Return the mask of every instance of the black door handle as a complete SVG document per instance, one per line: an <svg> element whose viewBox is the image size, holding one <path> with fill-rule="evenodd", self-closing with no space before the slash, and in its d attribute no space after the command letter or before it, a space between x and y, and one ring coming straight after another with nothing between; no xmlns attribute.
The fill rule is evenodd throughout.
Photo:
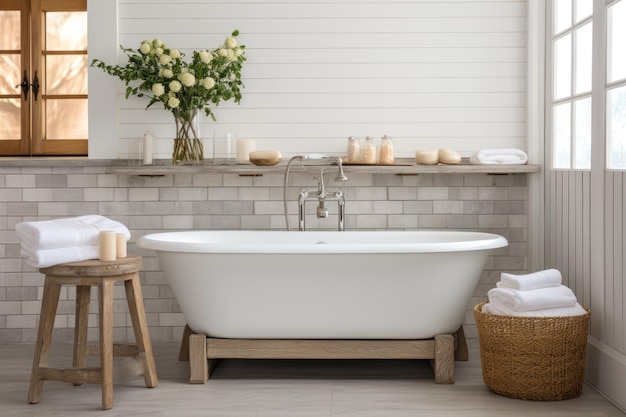
<svg viewBox="0 0 626 417"><path fill-rule="evenodd" d="M40 87L39 80L38 78L37 71L35 71L34 79L32 84L31 85L33 89L33 91L35 102L37 99L38 94Z"/></svg>
<svg viewBox="0 0 626 417"><path fill-rule="evenodd" d="M24 75L21 83L15 86L17 87L21 87L24 95L24 100L27 100L28 93L29 91L29 82L28 78L27 73L28 72L24 71ZM37 91L39 87L37 84ZM37 83L38 85L38 80Z"/></svg>

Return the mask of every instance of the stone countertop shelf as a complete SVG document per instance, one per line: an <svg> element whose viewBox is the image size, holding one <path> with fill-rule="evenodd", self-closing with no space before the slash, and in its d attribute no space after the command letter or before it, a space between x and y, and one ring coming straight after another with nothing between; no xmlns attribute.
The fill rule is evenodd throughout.
<svg viewBox="0 0 626 417"><path fill-rule="evenodd" d="M398 160L392 165L370 165L344 164L344 171L348 173L388 174L403 175L434 174L523 174L540 172L540 166L535 164L517 165L472 165L466 162L454 165L439 164L435 165L418 165L411 159ZM113 165L106 170L107 173L146 176L160 176L181 173L231 173L243 176L259 176L272 173L284 173L288 161L284 160L279 164L272 166L258 166L251 164L223 165L214 165L208 160L198 165L182 165L172 166L167 160L161 165L158 160L155 165L145 166L129 166ZM299 169L299 164L292 164L295 173ZM306 166L316 166L310 163Z"/></svg>
<svg viewBox="0 0 626 417"><path fill-rule="evenodd" d="M144 166L128 166L128 161L119 159L89 159L85 157L59 158L46 157L40 158L7 157L0 159L0 168L13 169L47 167L95 167L104 168L106 173L122 175L155 176L161 176L182 173L232 173L244 176L259 176L272 173L284 173L288 160L284 159L281 163L274 166L258 166L251 164L223 165L213 165L210 159L198 165L172 165L169 159L156 160L154 165ZM405 175L432 174L527 174L540 172L540 166L536 164L516 165L470 165L465 158L461 164L451 165L440 164L436 165L417 165L412 158L397 158L393 165L368 165L344 164L344 172L350 173L388 174ZM294 173L298 168L299 164L293 164ZM314 166L311 162L307 166Z"/></svg>

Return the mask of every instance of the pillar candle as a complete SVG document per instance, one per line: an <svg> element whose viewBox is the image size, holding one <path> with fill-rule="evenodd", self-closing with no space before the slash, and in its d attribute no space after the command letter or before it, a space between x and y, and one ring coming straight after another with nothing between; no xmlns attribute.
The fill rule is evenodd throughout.
<svg viewBox="0 0 626 417"><path fill-rule="evenodd" d="M101 261L112 261L116 259L116 233L113 231L103 231L99 233L99 257Z"/></svg>
<svg viewBox="0 0 626 417"><path fill-rule="evenodd" d="M143 165L151 165L153 161L152 158L152 145L153 140L152 136L149 131L144 134L143 141Z"/></svg>
<svg viewBox="0 0 626 417"><path fill-rule="evenodd" d="M121 258L125 258L127 255L127 246L126 235L123 233L117 233L116 236L116 256L118 259Z"/></svg>
<svg viewBox="0 0 626 417"><path fill-rule="evenodd" d="M246 139L242 138L237 140L236 147L236 161L244 163L249 162L249 154L255 150L255 139Z"/></svg>

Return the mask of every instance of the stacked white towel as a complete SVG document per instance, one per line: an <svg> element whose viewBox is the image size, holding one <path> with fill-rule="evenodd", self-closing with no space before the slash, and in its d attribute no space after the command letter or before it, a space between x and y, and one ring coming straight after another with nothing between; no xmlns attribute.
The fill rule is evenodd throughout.
<svg viewBox="0 0 626 417"><path fill-rule="evenodd" d="M51 220L31 222L21 222L16 225L16 232L21 241L21 254L27 257L27 263L32 266L40 268L51 266L57 264L99 258L99 235L101 231L112 231L125 234L127 242L130 238L130 233L126 226L119 222L99 215L87 215L71 218L64 218Z"/></svg>
<svg viewBox="0 0 626 417"><path fill-rule="evenodd" d="M500 164L504 165L519 164L526 164L528 160L527 154L522 150L515 148L501 148L497 149L491 149L479 150L469 157L469 162L472 164Z"/></svg>
<svg viewBox="0 0 626 417"><path fill-rule="evenodd" d="M534 317L571 316L586 314L586 310L578 303L575 295L572 290L561 284L562 280L561 273L557 270L552 269L525 275L516 275L505 273L501 274L501 281L497 283L497 287L488 292L489 302L483 306L483 311L487 313L504 315Z"/></svg>
<svg viewBox="0 0 626 417"><path fill-rule="evenodd" d="M501 273L500 283L497 283L498 287L505 288L511 288L522 291L557 286L562 283L562 276L559 270L553 269L549 269L525 275L516 275L508 273Z"/></svg>

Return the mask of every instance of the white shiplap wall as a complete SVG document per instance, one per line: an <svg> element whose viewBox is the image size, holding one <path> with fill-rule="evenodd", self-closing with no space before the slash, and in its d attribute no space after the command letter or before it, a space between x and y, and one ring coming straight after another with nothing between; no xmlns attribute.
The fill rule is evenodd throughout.
<svg viewBox="0 0 626 417"><path fill-rule="evenodd" d="M244 69L245 90L241 105L223 104L216 111L217 123L205 119L201 136L212 137L213 132L235 131L238 136L257 138L257 148L281 150L287 156L304 152L344 153L347 136L351 135L380 137L385 134L393 136L397 156L413 157L415 150L451 147L466 156L479 149L495 147L515 147L526 149L526 1L514 0L476 1L379 1L228 0L118 0L118 42L126 47L136 47L141 40L157 37L190 55L193 49L217 47L234 28L240 29L239 42L246 45L248 59ZM146 102L137 98L125 100L119 83L118 116L119 156L126 151L125 141L150 130L157 139L157 157L169 158L174 127L171 116L163 110L144 111Z"/></svg>

